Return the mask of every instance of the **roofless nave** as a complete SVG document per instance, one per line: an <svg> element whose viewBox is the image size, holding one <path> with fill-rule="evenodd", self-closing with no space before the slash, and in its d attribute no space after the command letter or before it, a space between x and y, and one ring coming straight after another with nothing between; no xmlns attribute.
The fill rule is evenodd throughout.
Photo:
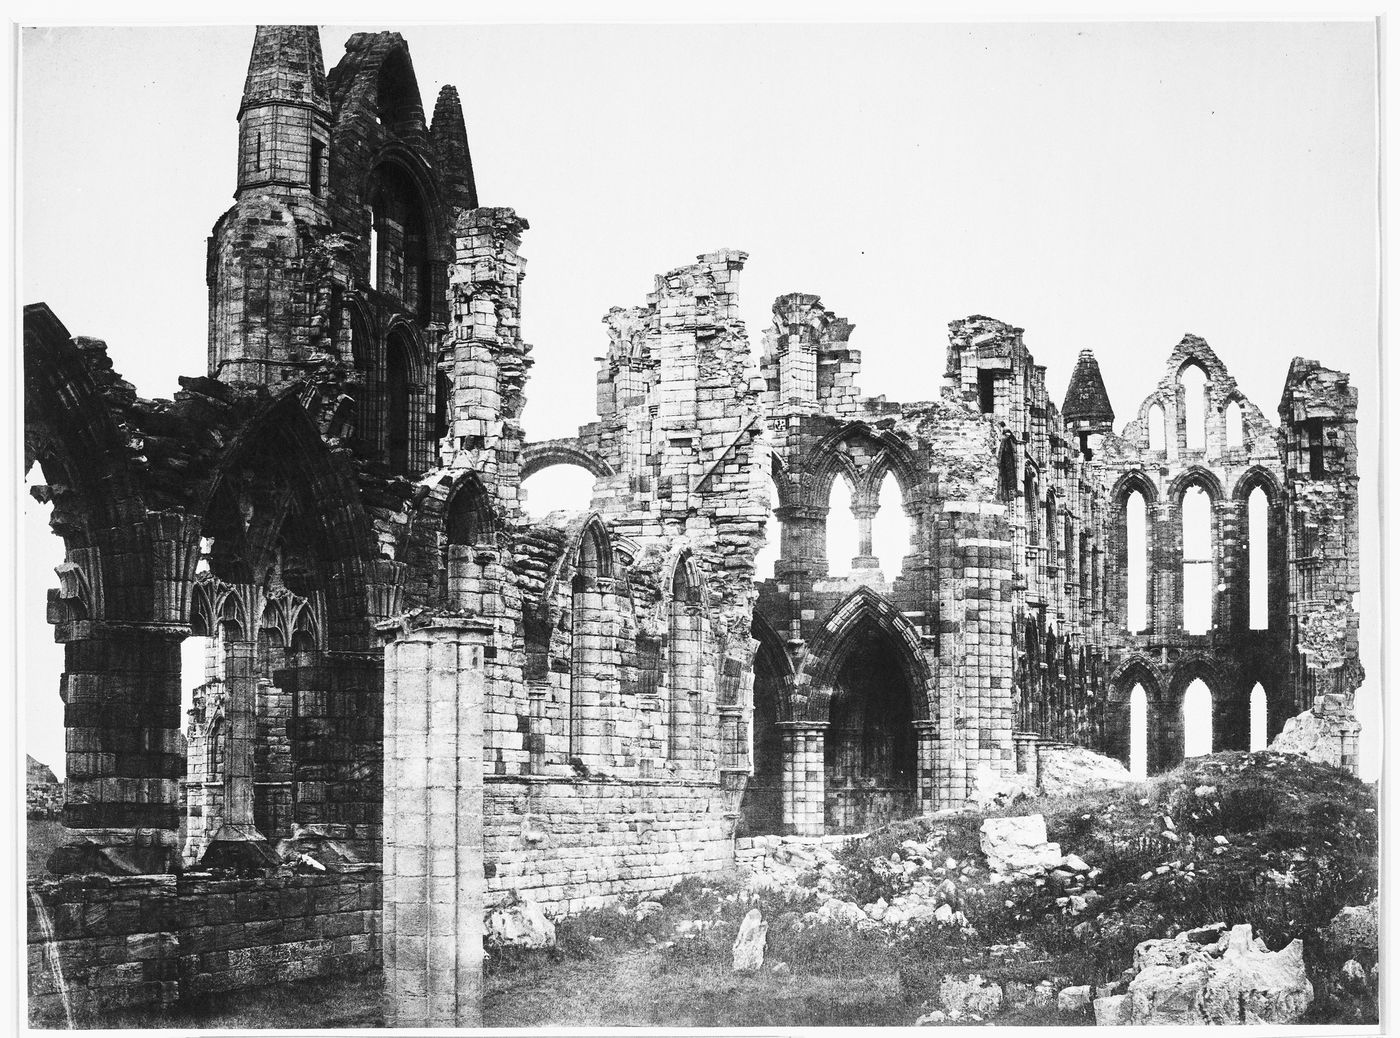
<svg viewBox="0 0 1400 1038"><path fill-rule="evenodd" d="M734 832L845 832L962 802L982 776L1036 770L1038 747L1066 742L1095 747L1155 772L1206 748L1245 748L1309 705L1345 716L1361 676L1357 646L1356 394L1344 374L1295 358L1272 425L1204 341L1187 335L1167 356L1160 384L1121 431L1092 354L1081 354L1061 409L1015 327L981 316L952 322L941 396L913 405L861 399L851 324L803 293L778 298L756 373L736 300L744 253L718 250L658 277L644 303L605 316L610 345L597 379L598 419L567 440L529 443L524 413L531 349L521 338L522 220L511 209L479 207L460 102L445 86L428 121L402 37L359 33L327 76L315 27L259 27L240 109L236 200L209 237L209 375L182 379L175 401L143 400L113 370L102 342L72 337L43 303L25 308L26 464L39 463L67 552L48 611L65 655L69 846L54 855L53 871L139 873L169 908L158 953L124 997L145 1002L258 982L258 968L293 956L314 974L387 967L399 1023L470 1021L476 961L464 953L486 907L516 891L555 910L575 910L726 865ZM269 861L269 842L295 834L348 861L297 903L337 934L291 932L274 896L267 930L226 935L211 912L223 889L198 868ZM521 479L563 461L596 475L591 511L530 520L521 509ZM880 572L869 533L887 477L896 481L911 538L898 572ZM848 481L860 542L849 568L825 556L829 500L835 480ZM180 641L210 638L208 675L189 718L180 716ZM772 483L782 532L774 579L755 581ZM100 905L115 895L95 883L64 895ZM1337 752L1354 766L1354 727Z"/></svg>

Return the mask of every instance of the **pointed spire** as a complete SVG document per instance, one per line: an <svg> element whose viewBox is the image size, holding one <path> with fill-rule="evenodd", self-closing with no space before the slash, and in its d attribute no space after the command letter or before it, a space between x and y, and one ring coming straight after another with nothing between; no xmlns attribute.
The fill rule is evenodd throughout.
<svg viewBox="0 0 1400 1038"><path fill-rule="evenodd" d="M1106 424L1112 424L1114 415L1096 358L1091 350L1086 349L1081 351L1067 390L1062 410L1063 417L1067 422L1081 421Z"/></svg>
<svg viewBox="0 0 1400 1038"><path fill-rule="evenodd" d="M239 114L240 118L248 108L269 104L292 104L311 108L329 116L330 106L318 27L314 26L299 26L274 25L257 27Z"/></svg>
<svg viewBox="0 0 1400 1038"><path fill-rule="evenodd" d="M462 108L456 87L444 84L439 93L434 110L430 133L431 142L443 164L444 177L453 203L462 208L471 209L479 206Z"/></svg>

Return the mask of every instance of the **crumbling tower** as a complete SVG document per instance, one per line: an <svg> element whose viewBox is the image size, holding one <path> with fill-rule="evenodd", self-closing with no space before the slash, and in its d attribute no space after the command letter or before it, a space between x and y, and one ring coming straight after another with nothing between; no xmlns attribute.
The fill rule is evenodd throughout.
<svg viewBox="0 0 1400 1038"><path fill-rule="evenodd" d="M449 432L451 376L438 354L449 319L448 274L457 216L478 204L461 104L454 87L443 87L428 125L406 43L398 33L355 34L346 44L346 55L327 76L315 26L261 26L257 30L240 109L238 178L234 206L215 224L208 251L210 373L224 381L277 387L310 377L323 386L323 428L402 474L417 474L437 464L439 443Z"/></svg>
<svg viewBox="0 0 1400 1038"><path fill-rule="evenodd" d="M209 240L207 275L209 290L209 371L224 381L273 385L298 376L316 364L312 354L313 295L306 290L312 245L329 230L326 202L327 160L331 129L331 106L316 26L261 26L257 29L238 115L239 130L235 203L218 221Z"/></svg>
<svg viewBox="0 0 1400 1038"><path fill-rule="evenodd" d="M1357 393L1347 374L1323 367L1317 361L1293 358L1279 407L1281 453L1284 461L1290 529L1288 544L1289 609L1292 631L1296 710L1312 707L1315 714L1337 721L1341 738L1339 765L1355 770L1358 726L1350 708L1364 674L1359 661L1359 616L1352 602L1359 589L1356 411Z"/></svg>

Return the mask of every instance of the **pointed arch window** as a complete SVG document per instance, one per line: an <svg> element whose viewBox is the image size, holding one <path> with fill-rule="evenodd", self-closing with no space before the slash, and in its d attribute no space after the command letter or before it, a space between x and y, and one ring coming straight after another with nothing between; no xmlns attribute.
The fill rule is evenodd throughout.
<svg viewBox="0 0 1400 1038"><path fill-rule="evenodd" d="M1145 495L1137 488L1128 495L1126 502L1126 585L1127 601L1126 616L1128 632L1135 633L1146 630L1149 622L1148 593L1149 584L1147 534L1147 511Z"/></svg>
<svg viewBox="0 0 1400 1038"><path fill-rule="evenodd" d="M1186 365L1179 374L1179 381L1182 387L1181 399L1183 404L1182 423L1184 427L1184 441L1187 450L1204 450L1206 446L1206 426L1208 383L1206 372L1195 362Z"/></svg>
<svg viewBox="0 0 1400 1038"><path fill-rule="evenodd" d="M777 486L771 477L767 480L768 502L769 510L765 520L764 543L754 557L754 580L759 581L773 579L776 574L776 564L781 555L782 523L777 514L780 503Z"/></svg>
<svg viewBox="0 0 1400 1038"><path fill-rule="evenodd" d="M1165 411L1160 403L1153 403L1149 409L1148 414L1148 446L1150 451L1163 451L1167 450Z"/></svg>
<svg viewBox="0 0 1400 1038"><path fill-rule="evenodd" d="M1023 500L1026 519L1028 542L1031 546L1039 546L1040 542L1039 512L1040 508L1037 477L1033 469L1028 466L1023 477Z"/></svg>
<svg viewBox="0 0 1400 1038"><path fill-rule="evenodd" d="M1205 634L1213 627L1213 562L1210 495L1200 486L1194 484L1186 489L1181 500L1182 572L1182 592L1181 601L1183 630L1190 634Z"/></svg>
<svg viewBox="0 0 1400 1038"><path fill-rule="evenodd" d="M852 507L854 496L853 488L843 473L833 480L828 500L828 509L826 519L826 550L829 576L841 576L849 571L851 560L859 554L859 540L857 526Z"/></svg>
<svg viewBox="0 0 1400 1038"><path fill-rule="evenodd" d="M1136 684L1128 695L1128 768L1135 779L1145 779L1147 775L1147 693L1141 684Z"/></svg>
<svg viewBox="0 0 1400 1038"><path fill-rule="evenodd" d="M411 404L410 345L405 332L398 331L390 335L386 351L385 388L385 444L388 463L398 473L408 472L410 459L411 419Z"/></svg>
<svg viewBox="0 0 1400 1038"><path fill-rule="evenodd" d="M602 681L598 672L597 659L601 655L602 641L596 629L602 613L602 596L599 582L609 571L604 542L599 531L590 525L584 529L575 572L571 585L569 694L568 701L567 734L568 757L584 757L590 750L586 734L585 717L596 710L601 699Z"/></svg>
<svg viewBox="0 0 1400 1038"><path fill-rule="evenodd" d="M902 572L904 560L911 550L911 535L910 524L904 508L903 492L897 479L893 473L886 473L880 486L878 498L878 509L872 521L872 534L873 554L879 561L881 571L887 580L894 580Z"/></svg>
<svg viewBox="0 0 1400 1038"><path fill-rule="evenodd" d="M1225 438L1226 446L1230 448L1243 446L1244 440L1242 414L1242 408L1237 400L1232 399L1226 406L1225 413Z"/></svg>
<svg viewBox="0 0 1400 1038"><path fill-rule="evenodd" d="M1267 695L1262 685L1256 682L1251 691L1250 698L1250 739L1249 748L1252 753L1268 748L1268 704Z"/></svg>
<svg viewBox="0 0 1400 1038"><path fill-rule="evenodd" d="M451 402L452 390L451 383L446 373L440 370L436 372L435 385L434 412L434 444L438 444L449 435L451 427Z"/></svg>
<svg viewBox="0 0 1400 1038"><path fill-rule="evenodd" d="M1196 678L1188 686L1182 700L1183 753L1186 758L1207 755L1213 751L1213 699L1210 689L1203 680Z"/></svg>
<svg viewBox="0 0 1400 1038"><path fill-rule="evenodd" d="M701 620L699 604L699 591L688 571L688 560L682 558L676 565L672 580L668 638L668 757L677 761L694 758L699 736L695 713L701 686Z"/></svg>
<svg viewBox="0 0 1400 1038"><path fill-rule="evenodd" d="M1267 630L1269 626L1269 505L1268 495L1262 486L1256 486L1249 495L1247 503L1248 517L1247 535L1249 624L1251 630Z"/></svg>
<svg viewBox="0 0 1400 1038"><path fill-rule="evenodd" d="M448 543L452 545L477 545L491 542L494 536L494 525L489 501L485 490L474 476L466 476L454 494L449 505L446 527Z"/></svg>

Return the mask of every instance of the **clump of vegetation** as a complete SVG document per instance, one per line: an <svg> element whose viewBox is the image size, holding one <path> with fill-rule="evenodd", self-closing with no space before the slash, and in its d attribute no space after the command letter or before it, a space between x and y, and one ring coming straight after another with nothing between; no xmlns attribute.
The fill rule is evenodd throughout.
<svg viewBox="0 0 1400 1038"><path fill-rule="evenodd" d="M966 812L894 823L836 851L840 871L831 894L816 889L812 876L781 891L749 891L737 874L691 878L658 899L662 908L639 913L634 904L559 921L556 960L602 965L623 954L646 956L679 988L693 977L697 1007L653 1022L730 1021L701 1008L698 988L728 977L732 945L745 912L756 906L769 926L765 967L732 983L746 1015L729 1022L908 1023L935 1002L942 977L977 973L1023 995L1046 980L1056 990L1070 984L1106 984L1119 980L1139 943L1210 923L1250 923L1273 950L1301 937L1316 999L1305 1023L1363 1023L1377 1020L1373 984L1341 977L1342 964L1355 952L1329 947L1322 934L1339 908L1370 901L1377 887L1375 791L1336 769L1281 754L1228 752L1197 758L1153 779L1076 798L1022 797L991 812ZM993 883L980 850L980 827L986 815L1045 814L1049 838L1089 863L1092 898L1074 905L1048 877ZM813 922L811 913L832 895L860 906L901 896L919 880L955 880L957 906L969 922L966 927L938 925L928 918L889 927L871 922ZM996 1017L998 1023L1083 1024L1083 1017L1025 1000ZM830 1008L830 1020L814 1014L809 993L843 985L866 994ZM503 974L537 967L503 962ZM612 1021L646 1022L621 1010ZM809 1001L797 1006L798 991L807 991ZM911 853L907 840L929 852Z"/></svg>

